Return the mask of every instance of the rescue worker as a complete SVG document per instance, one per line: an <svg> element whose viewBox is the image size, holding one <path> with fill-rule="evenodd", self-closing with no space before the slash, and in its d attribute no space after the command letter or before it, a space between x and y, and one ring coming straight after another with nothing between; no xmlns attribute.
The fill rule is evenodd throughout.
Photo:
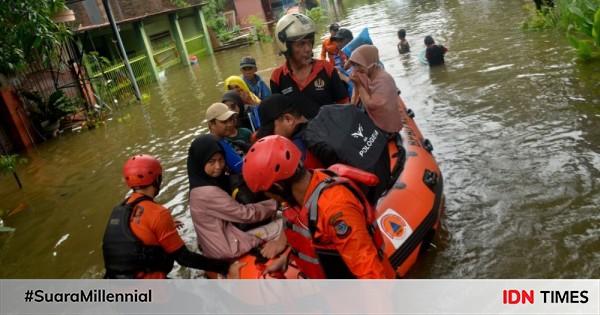
<svg viewBox="0 0 600 315"><path fill-rule="evenodd" d="M321 52L320 57L321 60L328 60L333 66L335 61L334 60L339 51L339 47L335 43L333 39L336 34L340 28L340 25L337 23L332 23L329 27L330 36L323 40Z"/></svg>
<svg viewBox="0 0 600 315"><path fill-rule="evenodd" d="M349 102L349 98L345 85L331 64L323 60L317 60L313 58L313 49L315 37L315 24L309 17L298 13L284 15L278 22L275 31L276 42L279 49L286 59L285 63L273 71L270 82L272 94L299 95L302 99L302 113L308 119L313 118L318 112L319 108L323 105L336 103L345 104Z"/></svg>
<svg viewBox="0 0 600 315"><path fill-rule="evenodd" d="M336 176L324 170L307 170L302 166L300 151L290 140L280 136L268 136L256 142L246 156L243 168L243 176L249 188L254 192L263 191L271 197L281 202L286 202L289 206L283 213L286 224L285 233L289 244L292 248L292 259L306 278L395 278L395 273L382 249L383 243L382 237L375 224L374 212L358 188L350 180ZM281 266L269 266L266 271L271 271Z"/></svg>
<svg viewBox="0 0 600 315"><path fill-rule="evenodd" d="M211 259L188 250L176 229L176 225L168 209L156 203L153 198L159 194L162 180L162 167L157 159L149 155L142 155L132 156L125 164L123 168L123 175L127 186L133 189L133 193L121 204L113 209L103 237L103 253L106 272L105 278L135 279L165 279L176 261L182 266L216 272L222 274L228 274L233 278L239 278L239 269L243 265L239 263L230 264L228 261Z"/></svg>

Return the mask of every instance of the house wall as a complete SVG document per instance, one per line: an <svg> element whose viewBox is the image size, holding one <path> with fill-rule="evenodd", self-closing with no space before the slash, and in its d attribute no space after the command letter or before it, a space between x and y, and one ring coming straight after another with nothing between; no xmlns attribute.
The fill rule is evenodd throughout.
<svg viewBox="0 0 600 315"><path fill-rule="evenodd" d="M248 17L253 15L258 17L266 21L264 10L263 9L261 0L234 0L237 22L242 27L252 26L248 21Z"/></svg>
<svg viewBox="0 0 600 315"><path fill-rule="evenodd" d="M187 16L180 16L179 21L180 27L184 38L188 38L197 36L201 34L202 33L202 29L198 29L198 23L196 22L197 18L196 16L189 15Z"/></svg>
<svg viewBox="0 0 600 315"><path fill-rule="evenodd" d="M170 32L170 28L168 18L168 16L164 15L162 16L154 17L148 20L144 20L144 26L148 37L151 37L160 33L162 33L168 31ZM172 35L171 33L171 37L172 39Z"/></svg>
<svg viewBox="0 0 600 315"><path fill-rule="evenodd" d="M120 34L124 46L128 56L132 57L140 55L144 53L144 47L143 42L136 33L131 24L127 24L120 27Z"/></svg>

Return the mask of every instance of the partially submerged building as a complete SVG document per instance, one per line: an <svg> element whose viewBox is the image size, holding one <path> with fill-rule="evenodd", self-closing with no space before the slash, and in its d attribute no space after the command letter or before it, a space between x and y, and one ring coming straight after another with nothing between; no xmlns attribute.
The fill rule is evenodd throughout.
<svg viewBox="0 0 600 315"><path fill-rule="evenodd" d="M158 72L177 64L189 64L191 56L200 57L212 54L212 49L205 20L201 10L204 3L198 0L187 0L188 6L181 8L166 0L109 0L113 15L118 27L127 54L134 68L145 68L150 70L150 74L157 78ZM68 1L68 7L75 11L77 22L74 29L78 42L86 53L95 52L96 56L101 56L113 61L122 61L121 56L101 0Z"/></svg>

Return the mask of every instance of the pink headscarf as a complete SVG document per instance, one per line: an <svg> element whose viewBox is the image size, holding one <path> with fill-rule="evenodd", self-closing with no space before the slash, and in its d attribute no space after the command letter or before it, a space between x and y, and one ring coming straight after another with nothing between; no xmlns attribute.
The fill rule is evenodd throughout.
<svg viewBox="0 0 600 315"><path fill-rule="evenodd" d="M353 52L349 60L350 61L365 67L368 69L368 75L365 73L357 73L352 75L356 78L355 84L364 87L368 95L359 95L359 96L369 115L376 125L387 132L397 132L402 128L400 108L398 104L399 100L398 89L392 76L380 67L378 49L372 45L362 45Z"/></svg>
<svg viewBox="0 0 600 315"><path fill-rule="evenodd" d="M370 45L362 45L353 51L349 60L355 63L365 67L369 69L374 66L379 66L379 59L378 50L376 46Z"/></svg>

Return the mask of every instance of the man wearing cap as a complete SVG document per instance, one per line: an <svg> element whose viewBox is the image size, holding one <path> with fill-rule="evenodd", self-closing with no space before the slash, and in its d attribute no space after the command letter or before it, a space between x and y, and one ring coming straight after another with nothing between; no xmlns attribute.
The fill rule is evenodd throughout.
<svg viewBox="0 0 600 315"><path fill-rule="evenodd" d="M307 169L323 168L323 165L307 147L303 138L304 131L308 120L301 112L301 107L297 99L292 96L286 96L279 94L274 94L266 99L259 105L258 109L262 124L260 129L257 132L257 139L272 135L278 135L290 139L300 150L302 154L301 159Z"/></svg>
<svg viewBox="0 0 600 315"><path fill-rule="evenodd" d="M208 124L209 132L219 140L219 143L224 151L226 163L232 173L240 174L243 161L241 157L246 150L249 144L248 140L245 145L243 141L236 141L231 139L240 136L240 132L244 132L236 128L237 118L237 113L229 109L229 107L222 103L214 103L206 110L205 121ZM249 141L250 133L248 130L247 137Z"/></svg>
<svg viewBox="0 0 600 315"><path fill-rule="evenodd" d="M332 23L329 27L330 37L323 40L320 58L322 60L328 60L333 66L335 61L335 56L339 51L339 49L333 41L333 38L336 34L340 28L339 23Z"/></svg>
<svg viewBox="0 0 600 315"><path fill-rule="evenodd" d="M275 32L277 46L286 59L285 63L273 71L270 82L272 93L291 95L301 98L301 112L308 120L316 116L321 106L335 103L344 104L348 103L349 99L346 87L333 66L326 61L314 59L312 50L314 45L315 33L315 24L310 18L302 14L295 13L284 16L278 21Z"/></svg>
<svg viewBox="0 0 600 315"><path fill-rule="evenodd" d="M236 112L229 109L228 105L221 103L214 103L206 109L205 121L208 125L209 132L220 139L237 136L237 131L236 125Z"/></svg>
<svg viewBox="0 0 600 315"><path fill-rule="evenodd" d="M241 59L240 64L240 69L242 73L242 77L245 82L249 88L256 96L262 100L271 95L271 91L267 85L262 79L261 77L256 74L257 70L256 60L250 56L246 56Z"/></svg>

